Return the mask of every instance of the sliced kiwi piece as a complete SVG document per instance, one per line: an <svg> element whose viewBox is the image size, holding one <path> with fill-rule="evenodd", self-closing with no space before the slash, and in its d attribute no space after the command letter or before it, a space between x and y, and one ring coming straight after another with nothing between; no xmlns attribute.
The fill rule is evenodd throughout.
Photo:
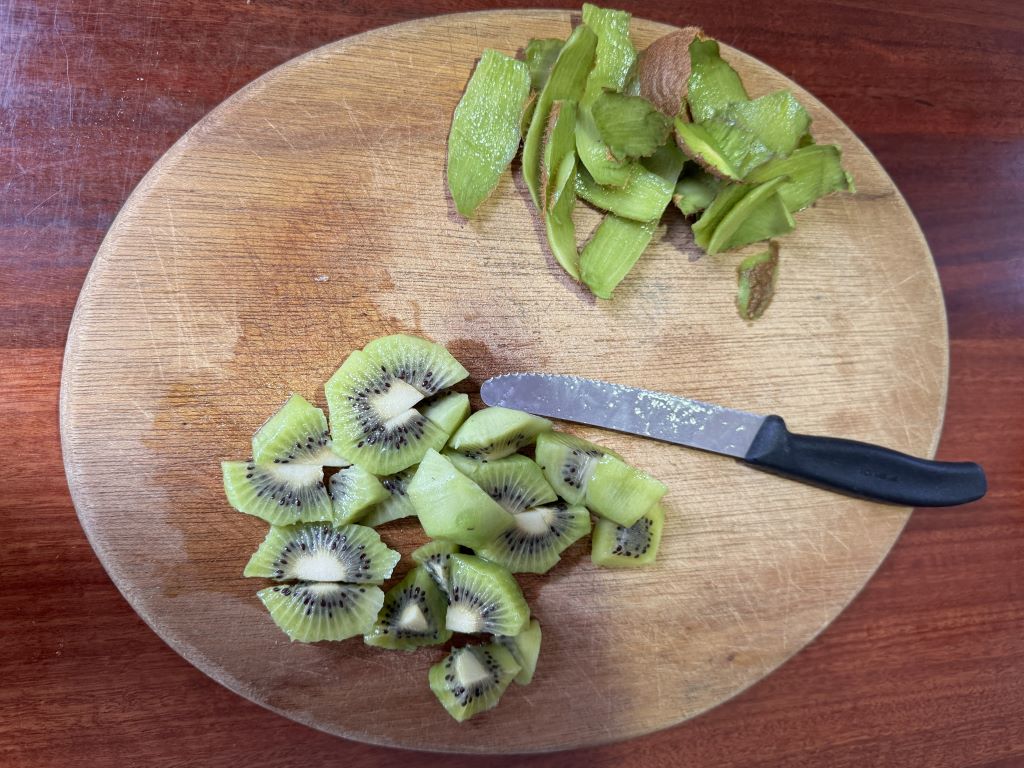
<svg viewBox="0 0 1024 768"><path fill-rule="evenodd" d="M595 513L621 525L630 526L652 508L667 493L667 486L643 471L628 465L613 456L606 455L598 459L586 484L585 503Z"/></svg>
<svg viewBox="0 0 1024 768"><path fill-rule="evenodd" d="M592 561L597 565L614 568L643 566L654 562L660 543L664 521L664 509L659 505L655 505L631 526L626 527L609 520L599 520L595 526L592 539Z"/></svg>
<svg viewBox="0 0 1024 768"><path fill-rule="evenodd" d="M229 503L238 511L258 517L274 525L287 525L295 523L330 520L333 515L330 498L323 484L323 468L314 464L270 463L260 465L252 461L231 461L222 463L224 489Z"/></svg>
<svg viewBox="0 0 1024 768"><path fill-rule="evenodd" d="M448 434L413 407L424 399L466 377L468 373L443 347L420 338L403 335L395 335L374 340L363 350L353 352L325 385L330 411L331 429L338 451L375 474L392 474L417 463L428 449L442 447Z"/></svg>
<svg viewBox="0 0 1024 768"><path fill-rule="evenodd" d="M244 576L269 578L277 580L297 580L315 582L382 583L389 577L400 558L399 553L387 547L373 529L358 525L347 525L336 527L326 523L312 523L285 527L273 526L260 546L252 556L244 571Z"/></svg>
<svg viewBox="0 0 1024 768"><path fill-rule="evenodd" d="M515 454L498 460L485 462L477 462L467 459L459 460L462 465L452 463L481 487L488 495L510 513L517 514L529 508L557 501L557 495L546 480L540 467L528 457Z"/></svg>
<svg viewBox="0 0 1024 768"><path fill-rule="evenodd" d="M415 567L396 585L387 592L381 611L371 631L364 636L364 642L369 645L390 649L412 650L418 647L445 643L452 635L444 626L446 598L432 578L422 567Z"/></svg>
<svg viewBox="0 0 1024 768"><path fill-rule="evenodd" d="M471 458L486 460L498 459L510 455L526 445L533 443L538 435L552 429L552 423L546 419L513 409L498 407L489 407L473 413L450 439L449 446Z"/></svg>
<svg viewBox="0 0 1024 768"><path fill-rule="evenodd" d="M464 393L441 393L423 402L419 409L422 415L438 426L448 435L452 435L470 414L470 403L469 396Z"/></svg>
<svg viewBox="0 0 1024 768"><path fill-rule="evenodd" d="M419 465L406 469L396 474L379 478L380 483L386 492L387 497L370 510L361 520L361 524L373 527L377 527L385 523L415 515L416 511L407 495L408 487Z"/></svg>
<svg viewBox="0 0 1024 768"><path fill-rule="evenodd" d="M367 633L372 628L384 600L384 593L379 587L370 585L354 585L329 582L299 582L294 584L273 586L257 593L275 622L292 640L301 642L336 641Z"/></svg>
<svg viewBox="0 0 1024 768"><path fill-rule="evenodd" d="M366 514L369 509L389 498L390 494L376 477L357 464L341 469L331 477L328 484L334 512L334 525L340 525L357 521Z"/></svg>
<svg viewBox="0 0 1024 768"><path fill-rule="evenodd" d="M431 667L428 674L430 688L448 713L457 721L461 722L496 706L505 690L520 671L520 667L509 650L498 642L467 646L452 649L445 659Z"/></svg>
<svg viewBox="0 0 1024 768"><path fill-rule="evenodd" d="M293 393L285 403L254 435L252 443L253 459L255 463L295 463L325 466L344 466L350 463L335 452L331 441L326 418L322 410L314 406L300 395Z"/></svg>
<svg viewBox="0 0 1024 768"><path fill-rule="evenodd" d="M454 632L473 634L485 633L507 635L516 635L526 627L530 617L529 608L515 579L507 569L495 563L470 555L452 554L450 558L449 603L446 615L446 627Z"/></svg>
<svg viewBox="0 0 1024 768"><path fill-rule="evenodd" d="M459 546L442 540L433 540L415 550L411 554L412 559L423 567L442 591L447 594L449 588L450 568L450 556L459 552Z"/></svg>
<svg viewBox="0 0 1024 768"><path fill-rule="evenodd" d="M535 454L536 460L550 485L561 498L574 505L582 504L585 498L586 486L597 460L607 454L619 457L614 452L567 433L553 431L543 433L537 437Z"/></svg>
<svg viewBox="0 0 1024 768"><path fill-rule="evenodd" d="M526 685L532 681L540 651L542 636L540 625L536 619L532 619L527 628L515 636L496 636L494 640L504 646L513 656L521 669L514 679L517 684Z"/></svg>
<svg viewBox="0 0 1024 768"><path fill-rule="evenodd" d="M430 537L443 539L469 547L481 546L494 538L512 522L511 516L474 482L455 468L452 463L432 449L425 456L407 489L407 493L424 530Z"/></svg>
<svg viewBox="0 0 1024 768"><path fill-rule="evenodd" d="M584 506L568 506L563 503L552 503L527 509L514 515L514 523L493 541L477 550L477 554L486 559L504 566L512 572L547 573L560 559L560 554L573 543L591 531L590 512Z"/></svg>

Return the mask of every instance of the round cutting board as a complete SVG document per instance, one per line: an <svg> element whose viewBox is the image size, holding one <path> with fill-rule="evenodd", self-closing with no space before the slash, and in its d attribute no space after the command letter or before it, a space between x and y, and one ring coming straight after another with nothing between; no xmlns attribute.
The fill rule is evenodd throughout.
<svg viewBox="0 0 1024 768"><path fill-rule="evenodd" d="M904 200L864 145L818 101L776 71L736 50L723 48L755 95L790 87L812 113L817 140L842 145L859 194L833 196L797 216L798 231L782 239L779 293L764 319L750 325L734 309L736 254L700 259L683 220L670 212L653 245L610 302L597 301L564 275L547 252L542 227L517 176L507 175L474 221L460 219L446 194L445 153L451 115L482 48L514 52L532 37L567 36L568 12L505 11L430 18L363 34L311 52L268 73L213 111L167 153L135 191L112 227L86 281L67 342L61 408L66 471L81 522L112 578L141 616L180 654L230 689L298 721L353 739L425 749L485 752L550 750L617 740L664 728L705 711L762 678L820 632L856 594L896 540L910 510L856 501L761 473L725 458L622 435L577 428L668 483L667 520L659 561L648 569L617 571L592 567L584 539L548 575L519 578L545 636L534 683L510 688L497 709L460 726L442 710L427 687L427 669L444 655L440 648L390 653L360 643L291 644L265 613L254 593L266 583L241 577L245 561L266 533L262 521L232 511L223 498L219 461L248 456L251 433L294 391L323 404L322 384L351 350L380 335L403 331L443 342L471 371L468 392L489 376L522 369L581 374L785 416L793 429L878 442L911 453L933 456L944 410L948 347L942 298L929 250ZM423 540L414 519L382 528L385 539L405 553ZM672 28L635 19L634 40L642 48ZM579 206L582 237L597 218Z"/></svg>

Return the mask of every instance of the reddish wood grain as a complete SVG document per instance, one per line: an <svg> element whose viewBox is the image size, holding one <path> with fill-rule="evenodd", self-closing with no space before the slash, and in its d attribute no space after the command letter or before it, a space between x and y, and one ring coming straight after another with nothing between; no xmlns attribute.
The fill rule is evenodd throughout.
<svg viewBox="0 0 1024 768"><path fill-rule="evenodd" d="M940 457L978 459L990 472L989 498L968 509L919 512L877 576L853 605L806 651L746 694L692 723L640 740L568 755L487 762L492 765L707 766L1024 766L1024 417L1019 406L1024 364L1024 261L1020 233L1024 202L1024 7L1013 0L917 3L912 0L757 2L695 0L683 11L652 2L622 4L638 15L675 24L695 23L778 68L821 97L878 155L917 213L939 265L949 308L952 366L949 408ZM372 748L327 737L260 709L214 684L169 650L133 613L106 577L77 524L61 471L56 404L63 341L77 292L104 232L132 187L161 153L199 117L252 78L300 52L342 36L412 17L484 7L472 2L264 2L9 0L0 3L0 380L4 395L0 424L9 448L0 500L4 587L0 598L0 763L13 766L90 765L470 765L477 761Z"/></svg>

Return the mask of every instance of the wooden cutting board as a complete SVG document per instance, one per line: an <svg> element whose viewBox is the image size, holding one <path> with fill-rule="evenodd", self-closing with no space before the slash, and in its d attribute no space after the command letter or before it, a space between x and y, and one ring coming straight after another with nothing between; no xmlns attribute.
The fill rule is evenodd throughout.
<svg viewBox="0 0 1024 768"><path fill-rule="evenodd" d="M427 668L444 654L439 649L388 653L359 643L291 644L264 612L254 593L265 584L241 578L242 567L266 531L261 521L233 512L223 499L218 461L247 456L250 435L291 391L323 403L322 384L350 350L381 334L406 331L442 342L469 368L473 391L488 376L523 369L573 373L675 392L755 411L784 414L793 429L852 437L932 457L941 427L947 379L947 339L941 291L927 245L899 192L865 147L824 105L765 65L733 49L723 49L755 94L790 87L811 112L818 141L841 143L860 192L830 198L798 216L799 230L783 239L780 290L766 317L751 326L734 311L736 254L701 259L681 218L674 214L611 303L598 301L567 279L548 254L541 225L518 178L507 175L476 221L462 221L445 194L445 144L451 113L482 48L514 52L531 37L567 36L571 17L565 12L505 11L432 18L366 33L313 51L256 80L201 121L157 164L128 201L100 249L81 295L67 345L60 415L67 474L81 522L112 578L141 616L179 653L227 687L286 716L350 738L426 749L489 752L549 750L626 738L671 725L707 710L762 678L813 638L852 599L895 541L910 511L845 498L757 472L724 458L620 435L580 429L666 481L668 519L658 565L637 571L598 570L589 563L586 540L575 545L548 576L519 579L545 632L536 681L509 690L498 709L461 726L449 718L426 687ZM423 538L408 519L383 530L386 540L406 553ZM635 40L641 48L671 28L636 19ZM597 217L582 210L579 224L585 235Z"/></svg>

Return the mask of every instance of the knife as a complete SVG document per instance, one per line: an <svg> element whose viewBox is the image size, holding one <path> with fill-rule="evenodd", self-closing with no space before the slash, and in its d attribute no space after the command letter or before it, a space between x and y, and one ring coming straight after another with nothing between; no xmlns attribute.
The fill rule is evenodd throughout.
<svg viewBox="0 0 1024 768"><path fill-rule="evenodd" d="M678 396L573 376L536 373L513 373L490 378L481 385L481 397L487 405L514 408L542 416L611 429L734 457L753 467L838 492L876 501L912 506L933 507L957 505L980 499L987 491L985 471L973 462L944 462L922 459L879 446L845 439L791 433L778 415L759 415Z"/></svg>

